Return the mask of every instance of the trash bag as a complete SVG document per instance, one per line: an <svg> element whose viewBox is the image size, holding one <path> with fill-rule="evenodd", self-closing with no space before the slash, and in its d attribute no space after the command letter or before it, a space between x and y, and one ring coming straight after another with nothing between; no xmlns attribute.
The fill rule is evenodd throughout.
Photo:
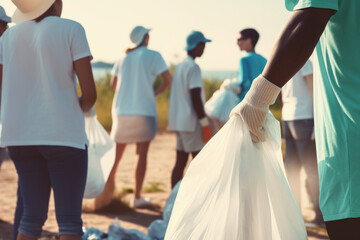
<svg viewBox="0 0 360 240"><path fill-rule="evenodd" d="M262 143L253 143L246 125L240 116L232 117L225 125L207 144L191 163L187 172L182 181L167 230L165 240L216 240L220 239L233 240L301 240L308 239L302 215L290 190L284 171L281 149L281 139L279 122L269 113L265 122L265 133L266 141Z"/></svg>
<svg viewBox="0 0 360 240"><path fill-rule="evenodd" d="M85 117L85 128L87 136L89 142L88 151L88 169L86 185L85 189L84 198L95 198L101 194L115 161L116 144L113 141L97 119L96 115L93 116Z"/></svg>
<svg viewBox="0 0 360 240"><path fill-rule="evenodd" d="M230 88L227 88L227 86L232 84L234 80L226 79L218 90L215 91L212 96L205 104L205 111L208 116L212 118L216 119L221 122L225 122L229 120L229 115L231 111L239 102L239 98L237 94L233 92Z"/></svg>
<svg viewBox="0 0 360 240"><path fill-rule="evenodd" d="M88 229L89 228L83 227L83 230L84 234L82 236L82 240L106 240L107 238L107 234L106 234L100 230L96 228L92 227Z"/></svg>
<svg viewBox="0 0 360 240"><path fill-rule="evenodd" d="M138 230L134 229L126 229L122 227L121 226L118 220L116 219L114 223L110 226L109 225L108 236L108 240L151 240L147 235L143 233Z"/></svg>
<svg viewBox="0 0 360 240"><path fill-rule="evenodd" d="M176 198L181 182L180 180L174 187L171 192L170 196L169 196L164 208L163 213L163 219L161 220L156 220L151 223L148 228L148 236L149 236L151 240L163 240L165 236L166 231L170 218Z"/></svg>

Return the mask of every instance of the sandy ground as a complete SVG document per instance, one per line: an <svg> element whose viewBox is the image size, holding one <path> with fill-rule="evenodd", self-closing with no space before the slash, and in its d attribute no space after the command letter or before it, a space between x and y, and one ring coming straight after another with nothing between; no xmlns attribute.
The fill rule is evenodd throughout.
<svg viewBox="0 0 360 240"><path fill-rule="evenodd" d="M151 144L150 147L147 172L144 185L145 186L155 183L165 191L161 192L145 193L144 196L150 198L155 206L151 209L133 210L126 207L119 201L114 201L110 207L100 212L87 211L83 215L84 226L89 227L95 227L103 231L107 232L108 226L118 219L123 227L128 228L134 228L146 232L148 226L153 220L161 218L162 211L170 191L170 179L171 171L175 161L175 134L166 133L164 134L159 134ZM3 162L0 173L0 240L7 240L11 239L11 235L14 211L16 203L17 175L13 164L10 160ZM133 177L135 158L135 145L128 145L118 169L117 176L117 191L121 193L124 188L133 188L134 177ZM44 228L43 236L55 236L58 230L55 217L53 199L51 199L48 218ZM324 239L328 239L325 228L308 228L309 240ZM311 219L313 214L304 198L303 210L305 219ZM122 197L122 201L126 203L132 195L128 194ZM83 205L91 206L91 200L86 200Z"/></svg>

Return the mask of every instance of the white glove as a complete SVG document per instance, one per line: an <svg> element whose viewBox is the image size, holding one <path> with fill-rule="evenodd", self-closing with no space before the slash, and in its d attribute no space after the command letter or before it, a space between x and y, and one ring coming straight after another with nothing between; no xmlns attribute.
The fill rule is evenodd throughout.
<svg viewBox="0 0 360 240"><path fill-rule="evenodd" d="M269 106L273 104L277 98L278 94L280 93L281 89L269 81L260 74L253 82L250 89L243 100L231 111L230 116L231 117L235 115L240 115L248 126L250 133L253 142L260 142L265 141L263 130L263 125L265 121L265 118L269 110Z"/></svg>
<svg viewBox="0 0 360 240"><path fill-rule="evenodd" d="M84 113L85 117L92 117L96 115L95 107L94 105L91 109Z"/></svg>

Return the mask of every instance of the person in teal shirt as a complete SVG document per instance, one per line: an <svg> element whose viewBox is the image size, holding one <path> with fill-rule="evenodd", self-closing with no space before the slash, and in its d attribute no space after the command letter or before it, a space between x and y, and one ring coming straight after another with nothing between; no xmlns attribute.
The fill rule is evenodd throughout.
<svg viewBox="0 0 360 240"><path fill-rule="evenodd" d="M253 80L262 72L266 64L266 59L261 55L255 52L255 48L259 38L259 34L256 30L251 28L247 28L240 31L240 35L237 41L239 47L241 51L246 51L247 55L241 58L239 63L238 78L238 82L235 83L240 85L241 90L239 96L240 101L242 100L250 88Z"/></svg>
<svg viewBox="0 0 360 240"><path fill-rule="evenodd" d="M316 47L314 70L314 108L315 131L320 184L320 206L330 239L335 240L339 239L346 240L360 239L360 147L359 143L360 135L360 69L359 65L360 57L360 29L359 24L360 0L286 0L286 6L288 10L294 11L290 20L280 37L271 57L262 74L255 79L250 90L241 103L233 109L232 115L237 114L241 116L247 124L254 142L265 141L262 127L270 105L274 102L283 85L300 69Z"/></svg>

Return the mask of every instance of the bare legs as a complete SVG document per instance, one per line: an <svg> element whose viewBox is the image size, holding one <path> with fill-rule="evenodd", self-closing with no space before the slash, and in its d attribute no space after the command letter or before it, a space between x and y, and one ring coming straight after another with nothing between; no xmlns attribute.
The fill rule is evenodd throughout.
<svg viewBox="0 0 360 240"><path fill-rule="evenodd" d="M171 181L172 188L174 188L174 187L178 181L179 181L183 178L184 170L187 164L189 153L187 153L183 151L177 150L176 157L176 162L172 172ZM192 152L192 158L195 158L196 156L199 152Z"/></svg>
<svg viewBox="0 0 360 240"><path fill-rule="evenodd" d="M146 171L147 161L147 157L150 141L145 142L136 143L136 156L135 179L135 183L134 194L135 198L139 198L141 196L141 192ZM117 169L127 144L117 143L116 147L116 151L115 162L110 174L106 185L103 194L99 196L96 201L100 204L94 204L100 207L100 205L104 206L110 203L115 187L115 180ZM103 201L104 200L105 197L107 201ZM97 208L99 207L94 207Z"/></svg>
<svg viewBox="0 0 360 240"><path fill-rule="evenodd" d="M141 196L141 192L145 175L147 163L147 155L150 143L150 141L146 142L138 143L136 145L136 150L137 160L135 172L135 185L134 194L135 198L140 198Z"/></svg>
<svg viewBox="0 0 360 240"><path fill-rule="evenodd" d="M94 208L96 209L100 209L108 205L112 201L115 189L115 182L116 172L122 156L124 152L126 145L127 144L117 144L116 147L115 162L113 167L111 171L105 186L104 189L103 193L95 199Z"/></svg>

